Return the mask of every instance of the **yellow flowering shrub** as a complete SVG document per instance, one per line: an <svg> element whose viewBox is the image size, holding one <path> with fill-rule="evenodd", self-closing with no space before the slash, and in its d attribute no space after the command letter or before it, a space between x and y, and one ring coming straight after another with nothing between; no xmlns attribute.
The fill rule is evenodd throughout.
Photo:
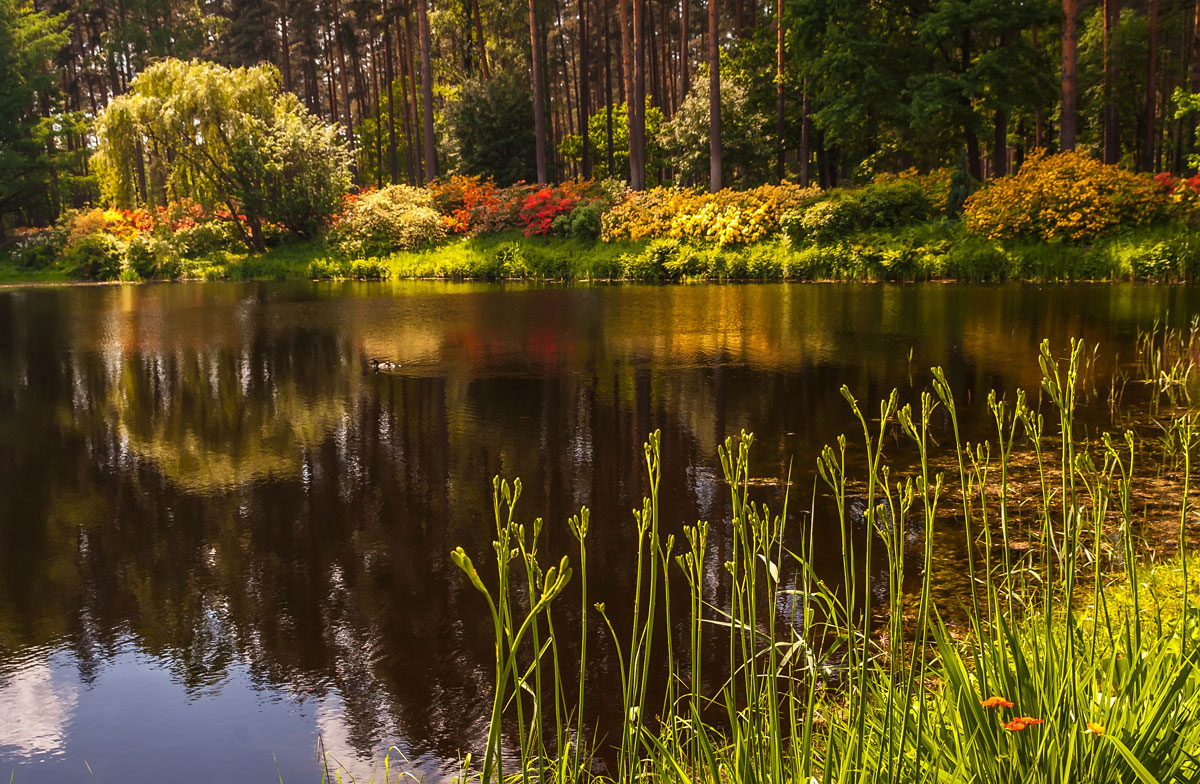
<svg viewBox="0 0 1200 784"><path fill-rule="evenodd" d="M725 189L715 194L683 189L657 188L634 194L625 202L615 207L604 215L601 237L605 241L646 239L667 237L721 245L748 244L769 238L780 230L780 220L783 214L816 198L820 192L817 188L803 188L787 182L779 185L766 185L744 191Z"/></svg>
<svg viewBox="0 0 1200 784"><path fill-rule="evenodd" d="M1047 155L1040 151L1028 159L1017 174L1002 178L972 195L964 206L964 218L969 231L992 240L1030 239L1083 241L1114 232L1119 229L1152 223L1167 218L1171 195L1149 177L1132 173L1115 166L1106 165L1088 156L1072 152Z"/></svg>

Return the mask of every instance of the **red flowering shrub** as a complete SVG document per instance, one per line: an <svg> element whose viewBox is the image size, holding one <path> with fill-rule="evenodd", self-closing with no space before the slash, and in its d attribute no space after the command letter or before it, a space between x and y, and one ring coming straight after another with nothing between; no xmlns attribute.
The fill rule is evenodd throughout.
<svg viewBox="0 0 1200 784"><path fill-rule="evenodd" d="M561 215L568 215L581 201L570 183L561 186L541 188L525 198L520 214L525 236L550 234L554 219Z"/></svg>

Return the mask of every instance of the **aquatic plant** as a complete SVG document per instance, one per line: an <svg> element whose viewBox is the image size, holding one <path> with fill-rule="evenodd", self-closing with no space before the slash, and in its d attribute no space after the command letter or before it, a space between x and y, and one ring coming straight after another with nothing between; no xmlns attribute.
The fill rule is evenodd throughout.
<svg viewBox="0 0 1200 784"><path fill-rule="evenodd" d="M488 586L461 547L451 556L488 605L495 633L495 679L488 739L482 766L464 759L464 780L747 782L1157 782L1194 780L1200 773L1200 675L1197 671L1198 620L1187 573L1191 452L1196 442L1195 416L1188 410L1172 418L1175 469L1180 479L1177 562L1182 565L1182 588L1171 603L1139 595L1138 527L1131 498L1140 477L1134 466L1142 445L1133 430L1083 441L1074 426L1087 352L1076 342L1064 358L1041 347L1041 406L1023 392L1012 401L988 397L997 437L974 445L960 440L954 392L938 368L915 409L892 393L869 416L847 388L842 392L862 429L859 447L843 436L823 450L816 465L820 484L831 497L843 538L842 584L830 585L817 576L803 532L790 533L787 484L777 514L751 497L751 434L725 440L719 455L731 509L720 586L710 586L713 533L705 522L684 528L686 548L673 557L674 538L659 531L658 498L662 468L657 433L643 447L649 491L635 515L637 580L628 638L618 634L609 607L594 608L617 649L624 720L609 740L617 749L617 768L602 774L589 766L599 738L582 719L588 663L585 628L578 661L561 661L551 615L573 573L567 558L543 572L536 556L545 525L515 522L520 483L494 482L496 578ZM950 535L967 543L969 590L960 609L936 601L935 547ZM717 629L728 658L716 691L704 689L701 649ZM586 575L588 509L568 523L579 549L581 618L589 617ZM681 623L686 650L675 653L669 593L678 576L688 591L689 616ZM903 472L889 464L884 447L898 438L913 444L918 460ZM949 420L953 450L935 455L932 422ZM1122 550L1122 571L1106 570L1100 554L1114 540ZM883 553L887 588L881 595L870 585L878 550ZM501 770L502 748L515 739L519 771ZM921 570L917 594L905 591L906 569ZM1017 470L1034 475L1034 487L1019 489L1012 478ZM914 530L922 543L917 563L908 557ZM665 684L661 703L653 700L652 682Z"/></svg>

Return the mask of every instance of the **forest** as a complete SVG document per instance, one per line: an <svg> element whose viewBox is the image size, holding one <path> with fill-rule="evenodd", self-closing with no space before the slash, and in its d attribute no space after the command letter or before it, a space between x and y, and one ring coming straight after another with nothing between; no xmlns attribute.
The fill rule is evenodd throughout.
<svg viewBox="0 0 1200 784"><path fill-rule="evenodd" d="M279 237L314 238L346 216L349 199L397 184L434 192L387 191L385 224L415 223L381 251L430 247L448 234L481 234L462 218L488 199L502 203L493 228L535 234L609 235L607 212L639 192L732 194L774 185L788 190L760 197L716 199L708 213L738 212L750 226L735 226L735 244L788 234L784 213L805 211L834 189L857 189L891 176L922 181L924 196L897 209L920 217L957 218L972 191L1019 171L1027 160L1067 152L1115 168L1109 180L1131 172L1154 174L1168 201L1192 203L1200 189L1195 173L1200 94L1200 3L1189 0L1030 0L885 0L867 3L850 0L532 0L522 5L484 0L84 0L0 1L0 232L29 244L33 229L57 224L76 239L102 223L116 239L131 239L86 209L170 210L173 222L218 216L232 246L260 254ZM821 217L879 230L904 223L893 215L836 215L826 206ZM726 226L705 225L701 234L729 245ZM1120 191L1095 210L1144 197ZM643 238L693 239L679 227ZM132 226L163 223L149 213L125 219ZM1086 214L1086 207L1067 201L1064 214ZM684 219L705 222L700 203ZM753 211L771 215L764 226L754 224ZM361 257L371 238L352 245ZM593 205L600 215L571 214Z"/></svg>

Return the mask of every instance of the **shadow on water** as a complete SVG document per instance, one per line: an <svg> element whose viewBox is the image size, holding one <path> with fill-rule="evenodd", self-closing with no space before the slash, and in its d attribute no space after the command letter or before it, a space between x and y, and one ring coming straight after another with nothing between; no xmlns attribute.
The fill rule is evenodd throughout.
<svg viewBox="0 0 1200 784"><path fill-rule="evenodd" d="M677 287L509 288L407 282L391 284L207 285L0 291L0 678L0 736L0 771L16 768L18 781L58 780L91 769L129 782L272 778L277 757L286 781L310 780L319 736L334 757L364 770L393 743L433 780L485 739L493 645L484 605L447 558L459 544L484 563L493 533L490 477L523 477L523 515L547 519L547 549L567 554L573 543L564 521L584 503L592 508L589 568L593 598L619 608L632 602L633 509L647 488L640 447L648 432L662 430L662 519L669 533L699 519L713 521L713 564L727 545L728 488L719 480L716 445L742 428L756 432L754 472L774 509L790 467L793 517L812 528L815 564L831 582L840 577L840 533L823 499L809 510L819 447L856 427L838 388L847 383L861 401L876 401L894 387L913 400L935 364L946 368L969 437L987 432L986 391L1038 388L1037 345L1044 336L1063 347L1071 335L1099 345L1097 375L1112 375L1117 351L1131 358L1136 330L1163 320L1184 323L1200 308L1200 289L1131 286L767 285ZM613 682L612 698L589 706L599 724L621 710L611 643L596 633L589 677ZM940 554L948 570L965 558L965 546Z"/></svg>

